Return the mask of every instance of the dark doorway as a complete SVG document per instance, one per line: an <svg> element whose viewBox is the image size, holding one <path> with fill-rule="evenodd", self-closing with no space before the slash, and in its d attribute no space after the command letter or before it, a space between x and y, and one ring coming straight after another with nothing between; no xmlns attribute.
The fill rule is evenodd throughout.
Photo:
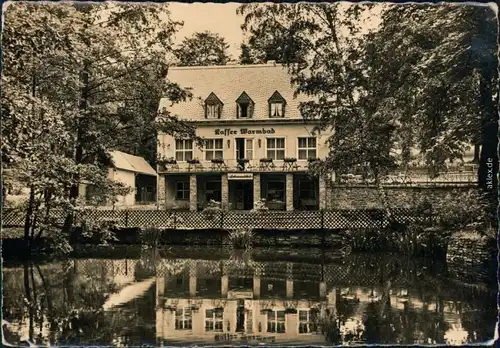
<svg viewBox="0 0 500 348"><path fill-rule="evenodd" d="M235 181L230 182L230 189L234 190L234 198L232 203L234 210L251 210L253 207L253 181Z"/></svg>
<svg viewBox="0 0 500 348"><path fill-rule="evenodd" d="M135 178L136 192L135 198L136 204L141 204L156 203L156 188L157 180L156 176L146 175L140 174L136 174Z"/></svg>
<svg viewBox="0 0 500 348"><path fill-rule="evenodd" d="M244 300L238 300L237 311L236 333L237 332L244 332L245 328L245 313Z"/></svg>

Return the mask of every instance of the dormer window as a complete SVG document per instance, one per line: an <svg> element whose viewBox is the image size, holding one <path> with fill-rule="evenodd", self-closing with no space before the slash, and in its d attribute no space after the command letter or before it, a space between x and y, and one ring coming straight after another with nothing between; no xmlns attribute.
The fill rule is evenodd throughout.
<svg viewBox="0 0 500 348"><path fill-rule="evenodd" d="M223 104L219 98L212 92L207 98L205 101L205 118L210 119L218 119L221 117L222 109Z"/></svg>
<svg viewBox="0 0 500 348"><path fill-rule="evenodd" d="M269 105L269 117L272 118L283 118L285 115L285 110L286 102L284 98L282 97L278 91L275 91L268 101Z"/></svg>
<svg viewBox="0 0 500 348"><path fill-rule="evenodd" d="M253 113L254 103L250 97L244 91L236 101L237 105L237 118L251 118L253 117Z"/></svg>

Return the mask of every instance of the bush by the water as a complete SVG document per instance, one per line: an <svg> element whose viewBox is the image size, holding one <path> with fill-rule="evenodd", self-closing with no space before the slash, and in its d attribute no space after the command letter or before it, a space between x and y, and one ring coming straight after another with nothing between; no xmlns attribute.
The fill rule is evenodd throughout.
<svg viewBox="0 0 500 348"><path fill-rule="evenodd" d="M162 230L158 228L152 227L148 227L140 229L139 234L139 239L141 244L147 246L154 246L158 245L160 238L161 238Z"/></svg>
<svg viewBox="0 0 500 348"><path fill-rule="evenodd" d="M101 244L107 244L118 240L113 230L116 226L116 221L109 219L105 219L98 221L93 221L89 219L85 219L81 224L82 233L82 237L87 239L94 243Z"/></svg>
<svg viewBox="0 0 500 348"><path fill-rule="evenodd" d="M229 241L231 246L236 249L248 249L252 248L252 244L255 236L253 231L250 229L245 228L241 229L229 230Z"/></svg>

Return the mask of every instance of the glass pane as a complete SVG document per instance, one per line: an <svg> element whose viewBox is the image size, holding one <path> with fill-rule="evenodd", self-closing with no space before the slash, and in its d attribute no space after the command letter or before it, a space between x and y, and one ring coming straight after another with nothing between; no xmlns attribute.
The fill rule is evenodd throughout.
<svg viewBox="0 0 500 348"><path fill-rule="evenodd" d="M271 311L268 311L267 314L268 320L274 320L275 318L275 312Z"/></svg>
<svg viewBox="0 0 500 348"><path fill-rule="evenodd" d="M280 150L276 151L276 159L279 160L283 160L285 156L285 151L283 150Z"/></svg>
<svg viewBox="0 0 500 348"><path fill-rule="evenodd" d="M299 320L302 321L307 321L307 316L308 312L306 311L300 310L299 313Z"/></svg>
<svg viewBox="0 0 500 348"><path fill-rule="evenodd" d="M252 160L253 158L253 151L251 150L247 150L246 153L246 159Z"/></svg>
<svg viewBox="0 0 500 348"><path fill-rule="evenodd" d="M214 310L212 309L207 309L205 315L206 313L206 318L208 319L213 317L214 313Z"/></svg>
<svg viewBox="0 0 500 348"><path fill-rule="evenodd" d="M215 331L219 331L222 332L223 330L223 322L221 321L217 321L215 324Z"/></svg>
<svg viewBox="0 0 500 348"><path fill-rule="evenodd" d="M183 312L183 310L181 309L176 309L176 314L175 312L176 317L182 316Z"/></svg>
<svg viewBox="0 0 500 348"><path fill-rule="evenodd" d="M223 309L219 308L220 309L216 309L215 312L215 317L218 319L222 319L223 317ZM219 182L218 184L220 184ZM220 185L219 186L220 188ZM221 323L222 325L222 322Z"/></svg>
<svg viewBox="0 0 500 348"><path fill-rule="evenodd" d="M308 138L308 147L311 148L315 148L316 146L316 138L312 137L310 138Z"/></svg>
<svg viewBox="0 0 500 348"><path fill-rule="evenodd" d="M307 154L307 150L300 150L298 151L299 159L304 160L308 159Z"/></svg>
<svg viewBox="0 0 500 348"><path fill-rule="evenodd" d="M274 323L268 322L267 328L267 332L273 332L273 326L272 324Z"/></svg>
<svg viewBox="0 0 500 348"><path fill-rule="evenodd" d="M283 322L279 322L277 326L278 326L277 329L277 333L285 333L285 323Z"/></svg>
<svg viewBox="0 0 500 348"><path fill-rule="evenodd" d="M223 159L223 152L221 151L215 151L215 158L219 159Z"/></svg>
<svg viewBox="0 0 500 348"><path fill-rule="evenodd" d="M246 149L249 150L253 149L253 139L247 139L246 142Z"/></svg>
<svg viewBox="0 0 500 348"><path fill-rule="evenodd" d="M208 139L210 140L206 140L205 145L206 143L206 149L213 149L214 144L214 140Z"/></svg>
<svg viewBox="0 0 500 348"><path fill-rule="evenodd" d="M316 150L309 150L309 158L315 158L317 157L316 152Z"/></svg>
<svg viewBox="0 0 500 348"><path fill-rule="evenodd" d="M268 150L267 153L267 158L270 158L275 159L275 154L274 150Z"/></svg>
<svg viewBox="0 0 500 348"><path fill-rule="evenodd" d="M279 320L283 320L284 322L285 318L285 312L283 311L278 311L277 314L277 319Z"/></svg>
<svg viewBox="0 0 500 348"><path fill-rule="evenodd" d="M188 149L192 149L192 140L185 140L185 148Z"/></svg>
<svg viewBox="0 0 500 348"><path fill-rule="evenodd" d="M208 320L207 319L205 327L206 331L212 331L214 328L213 322Z"/></svg>
<svg viewBox="0 0 500 348"><path fill-rule="evenodd" d="M182 150L184 148L184 144L183 140L176 139L176 150Z"/></svg>
<svg viewBox="0 0 500 348"><path fill-rule="evenodd" d="M298 147L301 148L305 148L307 143L306 138L298 138Z"/></svg>
<svg viewBox="0 0 500 348"><path fill-rule="evenodd" d="M209 151L207 152L206 153L206 160L212 160L214 155L214 152L213 151Z"/></svg>
<svg viewBox="0 0 500 348"><path fill-rule="evenodd" d="M221 139L215 139L215 147L213 148L218 149L223 149L223 140Z"/></svg>
<svg viewBox="0 0 500 348"><path fill-rule="evenodd" d="M185 160L183 158L183 152L179 151L177 151L176 154L176 159L177 161L181 161Z"/></svg>
<svg viewBox="0 0 500 348"><path fill-rule="evenodd" d="M185 160L187 161L193 159L193 153L192 151L188 151L186 152L185 153Z"/></svg>
<svg viewBox="0 0 500 348"><path fill-rule="evenodd" d="M276 140L276 148L284 149L285 145L285 139L283 138L279 138L277 139Z"/></svg>
<svg viewBox="0 0 500 348"><path fill-rule="evenodd" d="M273 138L271 139L267 139L267 148L270 149L274 148L275 146L275 140L277 140Z"/></svg>

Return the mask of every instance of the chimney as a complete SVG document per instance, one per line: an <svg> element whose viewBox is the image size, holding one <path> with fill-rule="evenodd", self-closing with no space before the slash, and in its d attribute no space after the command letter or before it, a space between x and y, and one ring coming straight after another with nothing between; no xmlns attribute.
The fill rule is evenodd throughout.
<svg viewBox="0 0 500 348"><path fill-rule="evenodd" d="M268 60L266 63L266 65L276 66L276 61L274 60Z"/></svg>

